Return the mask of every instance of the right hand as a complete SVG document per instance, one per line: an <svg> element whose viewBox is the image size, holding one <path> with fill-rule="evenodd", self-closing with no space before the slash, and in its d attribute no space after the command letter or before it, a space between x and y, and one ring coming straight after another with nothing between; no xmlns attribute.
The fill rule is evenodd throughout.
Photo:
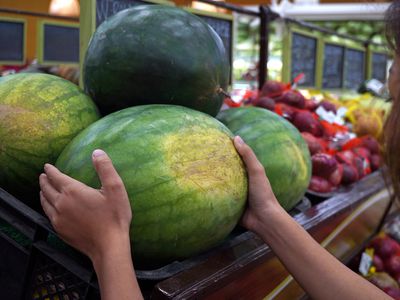
<svg viewBox="0 0 400 300"><path fill-rule="evenodd" d="M249 183L248 201L248 205L242 217L241 224L248 229L259 234L263 226L268 225L268 220L273 219L269 216L283 211L273 192L270 184L265 172L264 168L257 158L255 154L249 146L237 135L234 139L234 144L241 157L245 164L247 170Z"/></svg>

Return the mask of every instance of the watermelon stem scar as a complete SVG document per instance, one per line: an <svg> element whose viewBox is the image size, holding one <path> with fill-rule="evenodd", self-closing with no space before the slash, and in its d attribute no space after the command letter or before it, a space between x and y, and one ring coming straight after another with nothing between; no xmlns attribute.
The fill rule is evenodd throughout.
<svg viewBox="0 0 400 300"><path fill-rule="evenodd" d="M227 98L231 99L231 98L230 94L229 94L220 87L219 87L217 91L219 93L223 95Z"/></svg>

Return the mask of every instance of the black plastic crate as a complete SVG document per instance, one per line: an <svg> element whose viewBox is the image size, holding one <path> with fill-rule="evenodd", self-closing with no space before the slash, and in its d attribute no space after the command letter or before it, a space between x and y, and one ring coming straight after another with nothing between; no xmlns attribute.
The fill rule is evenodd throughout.
<svg viewBox="0 0 400 300"><path fill-rule="evenodd" d="M21 299L71 300L80 299L100 299L99 288L94 270L89 259L60 240L52 228L48 219L0 188L0 299L10 300ZM218 246L202 254L180 261L175 261L155 269L136 269L136 275L145 298L150 297L154 284L190 268L203 262L211 255L224 248L231 247L246 240L253 238L253 234L238 226L228 237L225 241Z"/></svg>
<svg viewBox="0 0 400 300"><path fill-rule="evenodd" d="M89 259L62 241L53 230L48 219L0 188L0 299L8 300L23 299L64 300L81 299L85 300L100 299L99 289L95 272ZM233 231L220 245L201 254L181 261L175 261L155 269L136 269L136 275L145 298L150 298L154 286L161 281L204 262L207 258L224 249L254 238L254 234L238 226ZM305 197L290 213L294 215L310 207L310 201Z"/></svg>
<svg viewBox="0 0 400 300"><path fill-rule="evenodd" d="M88 258L84 256L60 240L57 236L46 218L0 188L0 298L5 300L26 299L38 299L55 300L100 299L99 289L93 268Z"/></svg>

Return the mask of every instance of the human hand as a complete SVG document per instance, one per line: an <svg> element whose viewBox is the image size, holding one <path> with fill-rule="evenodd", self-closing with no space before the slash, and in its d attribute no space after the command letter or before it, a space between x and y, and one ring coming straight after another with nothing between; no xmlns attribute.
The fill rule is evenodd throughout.
<svg viewBox="0 0 400 300"><path fill-rule="evenodd" d="M244 227L259 234L263 227L267 225L268 221L274 219L270 217L275 214L283 211L273 192L265 172L264 168L257 158L255 154L249 146L237 135L234 139L234 144L241 157L245 164L248 176L249 184L248 201L248 205L242 217L241 222Z"/></svg>
<svg viewBox="0 0 400 300"><path fill-rule="evenodd" d="M62 173L54 166L46 164L44 168L45 173L40 175L39 180L41 189L40 194L41 205L53 226L62 239L88 256L91 260L102 259L112 246L129 247L129 231L132 214L129 199L123 183L112 164L111 160L103 150L94 150L92 157L93 163L99 177L102 187L98 190L90 187Z"/></svg>

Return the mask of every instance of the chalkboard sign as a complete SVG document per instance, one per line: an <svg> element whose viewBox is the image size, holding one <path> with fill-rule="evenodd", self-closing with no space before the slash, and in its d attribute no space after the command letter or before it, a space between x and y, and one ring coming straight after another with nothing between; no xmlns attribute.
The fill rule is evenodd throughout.
<svg viewBox="0 0 400 300"><path fill-rule="evenodd" d="M118 12L133 6L141 5L146 4L152 4L149 2L138 0L96 0L96 26L98 26L109 17L117 13Z"/></svg>
<svg viewBox="0 0 400 300"><path fill-rule="evenodd" d="M364 82L365 78L365 54L362 50L350 49L347 48L345 52L344 75L344 87L351 89L358 89L360 85Z"/></svg>
<svg viewBox="0 0 400 300"><path fill-rule="evenodd" d="M305 86L315 86L317 50L317 40L316 38L293 32L292 34L291 57L291 81L298 75L303 72L305 75L304 80L298 85Z"/></svg>
<svg viewBox="0 0 400 300"><path fill-rule="evenodd" d="M380 53L373 53L372 56L372 78L376 79L382 82L383 84L386 80L387 76L387 64L388 58L386 54Z"/></svg>
<svg viewBox="0 0 400 300"><path fill-rule="evenodd" d="M25 32L25 25L24 21L10 20L6 20L0 19L0 62L5 64L20 63L24 63L24 54Z"/></svg>
<svg viewBox="0 0 400 300"><path fill-rule="evenodd" d="M343 85L343 73L344 57L345 49L343 46L326 43L324 49L323 73L322 88L341 88Z"/></svg>
<svg viewBox="0 0 400 300"><path fill-rule="evenodd" d="M41 63L79 63L79 28L74 26L65 25L53 23L43 23L43 30L41 38L43 42L43 53L39 59Z"/></svg>
<svg viewBox="0 0 400 300"><path fill-rule="evenodd" d="M197 15L201 18L209 25L214 29L221 39L222 41L228 56L228 59L230 63L231 66L232 64L232 47L233 41L232 36L233 38L232 29L232 20L202 15Z"/></svg>

